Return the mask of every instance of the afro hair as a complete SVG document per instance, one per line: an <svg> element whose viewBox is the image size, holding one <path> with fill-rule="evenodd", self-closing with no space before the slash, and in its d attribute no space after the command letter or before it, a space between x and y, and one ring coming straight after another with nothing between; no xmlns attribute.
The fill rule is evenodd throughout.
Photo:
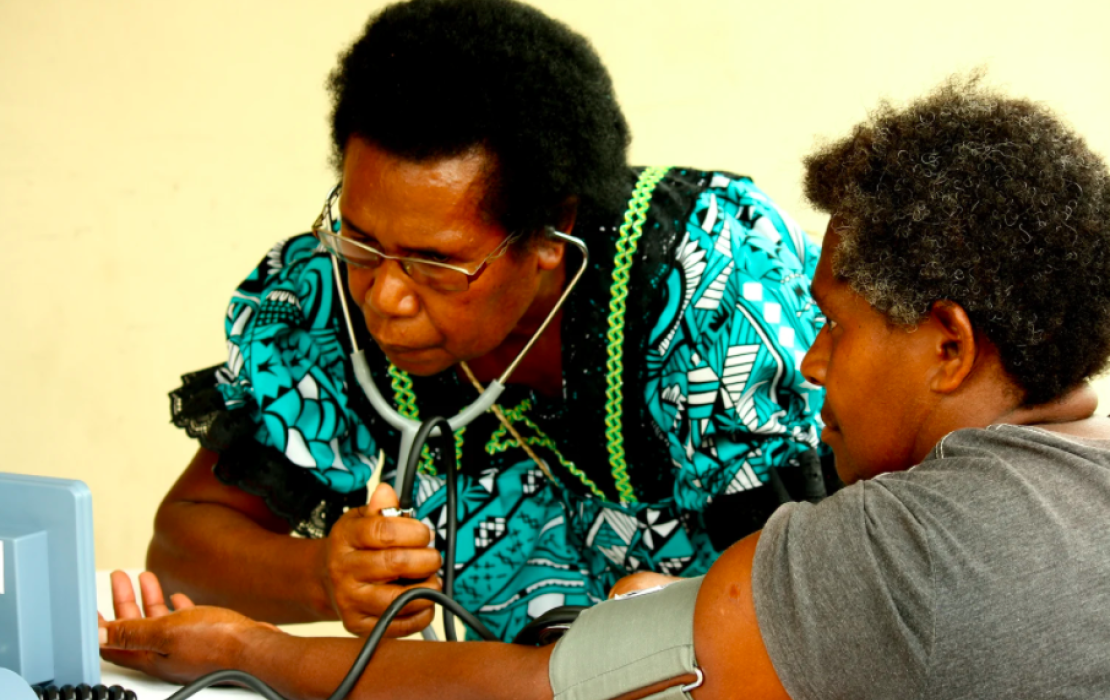
<svg viewBox="0 0 1110 700"><path fill-rule="evenodd" d="M388 6L370 20L361 38L345 53L329 81L333 102L332 132L337 164L351 136L360 137L395 155L417 161L455 156L479 146L491 154L492 171L488 177L484 206L488 215L508 230L534 234L557 222L571 204L577 205L579 212L619 210L627 196L629 176L625 154L631 137L606 70L586 39L535 9L512 0L413 0Z"/></svg>
<svg viewBox="0 0 1110 700"><path fill-rule="evenodd" d="M834 272L895 324L911 325L923 318L937 300L950 300L964 307L976 329L998 347L1004 368L1024 392L1026 405L1050 401L1102 369L1110 352L1110 179L1105 162L1045 107L1027 100L1010 98L983 86L980 74L952 78L935 91L899 110L886 102L846 138L830 144L806 159L805 194L816 207L834 216L841 241L833 259Z"/></svg>

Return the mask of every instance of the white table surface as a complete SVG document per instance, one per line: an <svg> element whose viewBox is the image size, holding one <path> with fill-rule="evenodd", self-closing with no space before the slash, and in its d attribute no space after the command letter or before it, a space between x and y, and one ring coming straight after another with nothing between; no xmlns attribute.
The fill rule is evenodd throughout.
<svg viewBox="0 0 1110 700"><path fill-rule="evenodd" d="M136 692L139 700L165 700L182 687L157 680L139 672L101 660L102 685L119 685ZM282 629L301 636L349 636L338 621L308 624L283 626ZM262 697L244 689L222 687L204 690L191 697L206 700L243 700ZM111 591L108 571L98 571L96 575L97 593L97 608L106 619L113 619ZM138 591L137 570L129 570L135 590Z"/></svg>

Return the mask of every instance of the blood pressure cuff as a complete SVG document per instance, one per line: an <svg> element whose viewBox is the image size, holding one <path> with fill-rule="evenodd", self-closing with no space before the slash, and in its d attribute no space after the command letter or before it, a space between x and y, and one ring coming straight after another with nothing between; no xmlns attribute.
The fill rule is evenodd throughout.
<svg viewBox="0 0 1110 700"><path fill-rule="evenodd" d="M677 582L652 592L647 591L624 598L607 601L583 611L556 646L550 661L549 676L555 700L604 700L687 674L697 674L698 681L687 686L678 681L674 686L649 696L649 700L690 700L688 690L700 684L702 676L696 665L693 638L693 623L695 604L702 577Z"/></svg>

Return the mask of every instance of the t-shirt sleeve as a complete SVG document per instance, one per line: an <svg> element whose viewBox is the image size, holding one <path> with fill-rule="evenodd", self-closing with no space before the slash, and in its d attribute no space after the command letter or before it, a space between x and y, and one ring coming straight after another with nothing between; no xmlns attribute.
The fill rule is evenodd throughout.
<svg viewBox="0 0 1110 700"><path fill-rule="evenodd" d="M840 698L918 698L925 682L934 626L934 589L928 533L901 500L882 481L858 483L815 505L800 503L783 505L769 520L758 543L752 573L753 594L762 638L781 681L793 700Z"/></svg>
<svg viewBox="0 0 1110 700"><path fill-rule="evenodd" d="M769 469L798 464L803 453L818 448L821 392L802 377L800 365L819 328L818 311L808 291L819 252L799 226L748 179L715 173L684 223L674 265L660 287L667 301L649 337L645 399L655 421L668 442L676 476L674 496L680 509L701 512L717 496L747 491L767 483Z"/></svg>

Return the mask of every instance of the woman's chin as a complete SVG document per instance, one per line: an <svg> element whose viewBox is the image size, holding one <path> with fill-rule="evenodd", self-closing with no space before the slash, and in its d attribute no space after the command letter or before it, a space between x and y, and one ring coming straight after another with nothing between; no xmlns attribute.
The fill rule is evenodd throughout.
<svg viewBox="0 0 1110 700"><path fill-rule="evenodd" d="M454 364L453 360L439 349L434 349L397 351L391 350L385 350L386 356L395 367L409 374L417 376L429 376L437 374L447 369Z"/></svg>

